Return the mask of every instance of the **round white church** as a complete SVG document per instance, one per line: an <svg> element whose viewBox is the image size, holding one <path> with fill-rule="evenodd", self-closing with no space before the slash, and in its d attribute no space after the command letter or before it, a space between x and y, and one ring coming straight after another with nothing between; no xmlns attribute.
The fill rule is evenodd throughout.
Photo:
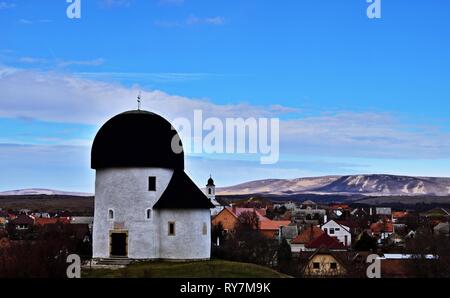
<svg viewBox="0 0 450 298"><path fill-rule="evenodd" d="M211 222L211 208L215 207L205 195L192 181L184 171L184 155L178 134L169 122L157 114L140 110L134 110L117 115L105 123L96 135L91 152L91 167L96 170L94 223L93 228L93 258L123 257L134 259L158 259L181 260L209 259L211 246L210 226Z"/></svg>

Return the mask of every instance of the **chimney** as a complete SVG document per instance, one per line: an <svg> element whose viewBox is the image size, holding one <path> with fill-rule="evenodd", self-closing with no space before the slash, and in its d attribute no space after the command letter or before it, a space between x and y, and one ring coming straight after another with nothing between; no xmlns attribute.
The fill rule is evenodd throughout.
<svg viewBox="0 0 450 298"><path fill-rule="evenodd" d="M323 218L324 222L324 224L327 223L327 215L325 214Z"/></svg>

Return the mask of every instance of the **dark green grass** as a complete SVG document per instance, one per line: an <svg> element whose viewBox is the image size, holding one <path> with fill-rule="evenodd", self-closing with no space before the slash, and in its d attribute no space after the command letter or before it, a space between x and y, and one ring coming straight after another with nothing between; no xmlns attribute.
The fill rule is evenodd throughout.
<svg viewBox="0 0 450 298"><path fill-rule="evenodd" d="M117 269L84 269L82 273L82 277L89 278L286 278L287 276L268 268L252 264L232 262L221 260L213 260L209 261L189 262L142 262L131 264L125 268Z"/></svg>

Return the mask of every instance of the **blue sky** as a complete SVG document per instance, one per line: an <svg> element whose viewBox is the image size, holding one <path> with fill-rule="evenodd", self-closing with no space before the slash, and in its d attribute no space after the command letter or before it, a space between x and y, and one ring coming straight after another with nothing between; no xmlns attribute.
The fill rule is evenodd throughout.
<svg viewBox="0 0 450 298"><path fill-rule="evenodd" d="M44 187L93 192L93 172L89 167L89 146L96 131L105 120L125 109L134 108L137 89L144 92L144 108L158 112L169 118L189 115L193 107L200 108L213 117L274 115L281 118L281 160L277 165L261 166L252 157L204 155L188 157L188 172L199 185L212 173L219 185L228 185L255 179L362 173L385 173L413 175L450 176L450 18L450 2L443 0L416 1L382 0L382 19L371 20L366 17L367 2L363 0L284 1L228 0L203 1L199 0L81 0L82 19L72 20L66 17L67 2L63 0L46 1L0 0L0 181L0 190L30 187Z"/></svg>

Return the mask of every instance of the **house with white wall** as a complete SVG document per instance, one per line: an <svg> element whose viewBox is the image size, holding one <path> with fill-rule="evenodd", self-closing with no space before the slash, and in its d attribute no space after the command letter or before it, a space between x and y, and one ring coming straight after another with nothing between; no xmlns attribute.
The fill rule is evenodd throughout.
<svg viewBox="0 0 450 298"><path fill-rule="evenodd" d="M322 225L321 229L325 232L330 236L332 237L336 237L341 243L348 247L351 246L351 237L350 228L344 225L342 225L333 220L331 220Z"/></svg>

